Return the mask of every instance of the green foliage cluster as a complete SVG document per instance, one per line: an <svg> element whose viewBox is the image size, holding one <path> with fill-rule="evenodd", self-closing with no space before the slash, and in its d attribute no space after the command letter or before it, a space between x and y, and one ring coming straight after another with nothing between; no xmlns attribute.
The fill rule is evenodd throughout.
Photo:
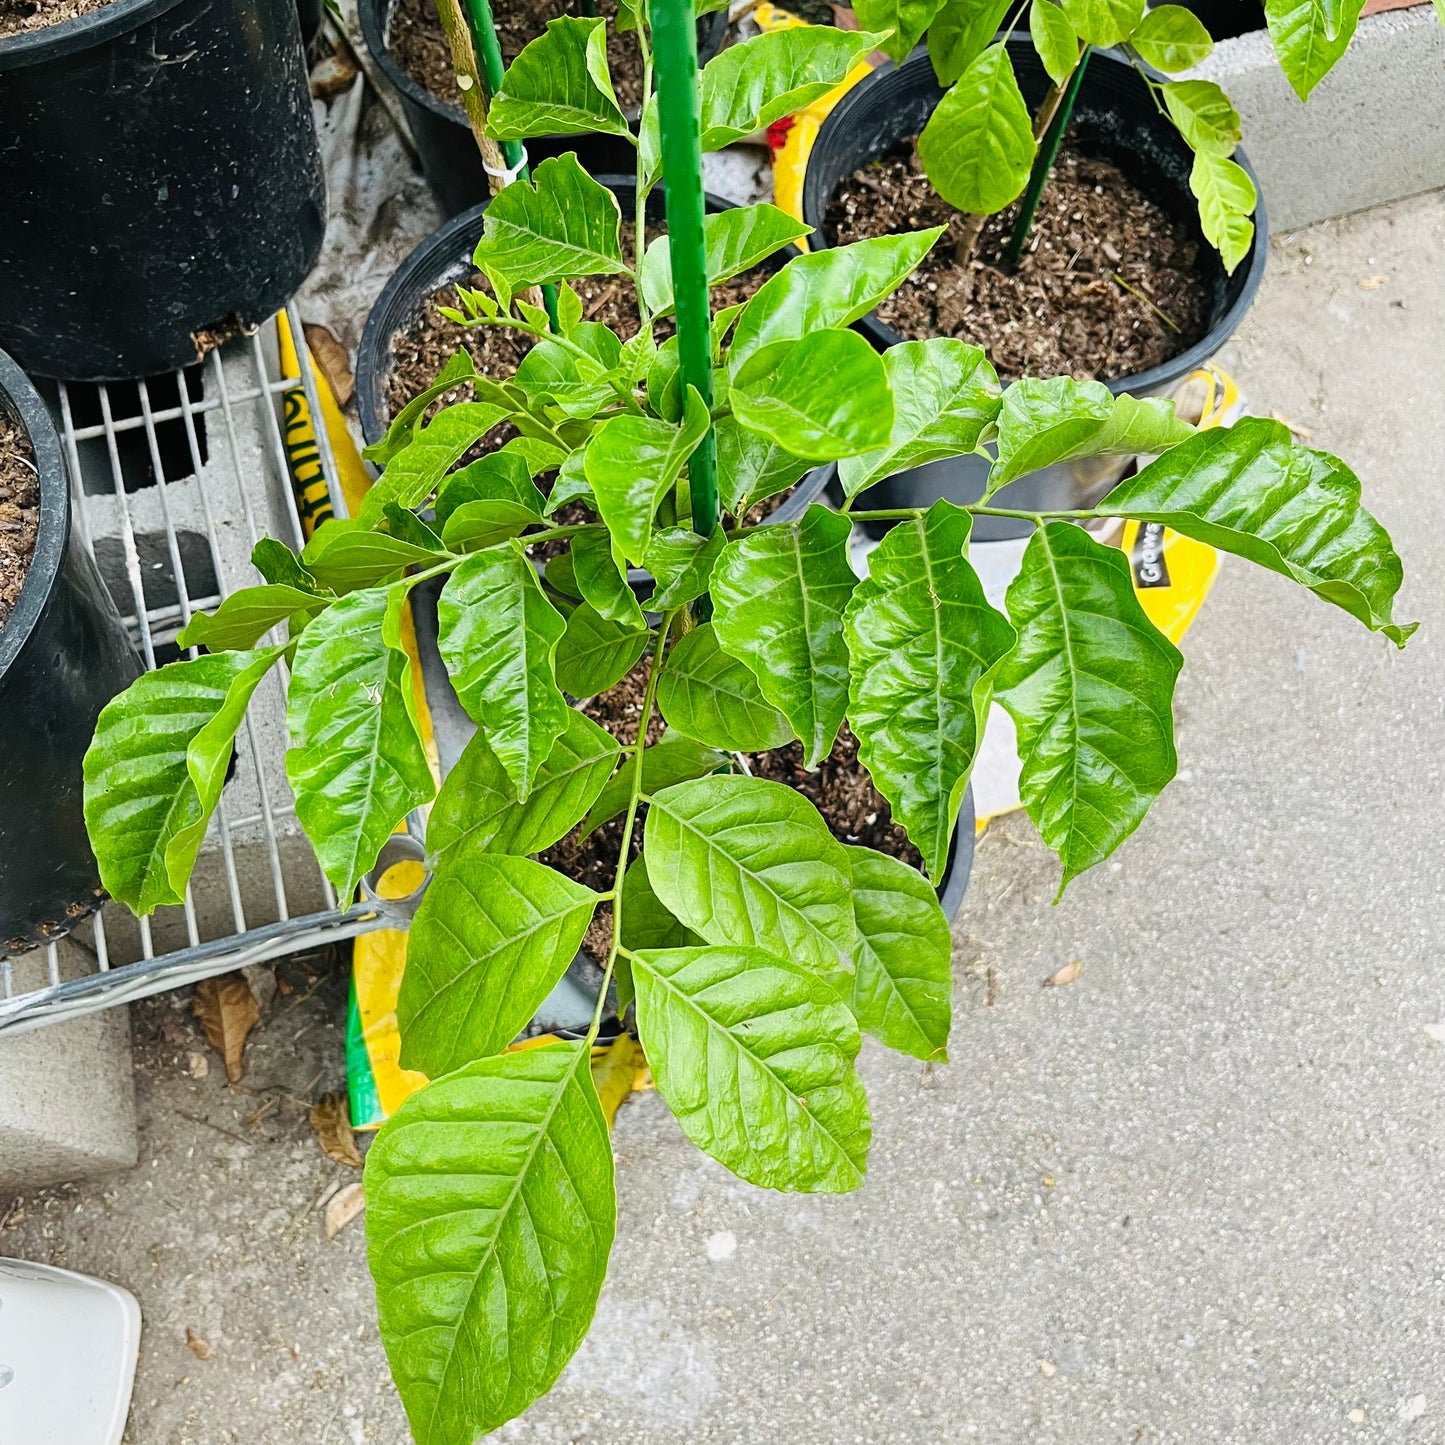
<svg viewBox="0 0 1445 1445"><path fill-rule="evenodd" d="M85 765L87 821L107 888L139 913L182 900L248 699L271 668L287 674L290 780L300 821L344 900L406 815L429 804L430 883L414 922L399 1009L404 1064L432 1078L385 1126L366 1160L367 1227L383 1337L416 1438L424 1445L464 1445L517 1414L550 1387L589 1327L616 1224L612 1152L588 1063L608 989L585 1040L508 1050L571 961L600 905L613 913L607 980L634 1021L660 1091L690 1139L742 1178L772 1189L840 1192L862 1183L870 1139L869 1107L854 1064L863 1031L913 1058L943 1061L950 1028L950 932L936 897L989 705L997 698L1017 722L1025 806L1069 879L1110 856L1176 771L1170 702L1181 658L1138 606L1124 556L1074 524L1096 513L1028 514L1036 527L1002 612L989 603L968 556L971 523L1014 476L1066 458L1142 452L1158 455L1098 511L1156 521L1288 576L1400 644L1409 632L1390 617L1401 565L1346 466L1262 419L1196 435L1163 401L1139 401L1065 378L1001 385L981 351L952 339L911 342L880 357L849 326L900 285L939 233L896 235L788 259L751 299L712 318L713 407L680 381L677 338L656 341L676 280L665 238L624 255L616 199L566 155L496 196L474 257L489 286L461 292L461 322L524 332L534 344L511 379L478 377L463 350L370 452L385 468L357 518L327 522L299 555L269 540L254 555L264 580L189 623L180 643L207 650L145 675L103 712ZM722 146L831 88L881 36L819 29L758 36L716 58L700 77L701 147ZM494 125L510 137L620 126L598 19L561 18L520 54L495 100ZM890 856L840 843L802 794L747 774L737 755L799 740L810 766L827 754L846 718L877 785L925 859L926 876ZM435 797L400 628L410 592L439 578L439 652L477 734ZM923 462L977 452L993 460L982 503L899 512L860 580L848 563L849 508L865 486ZM800 227L763 204L706 218L706 276L714 283L778 254ZM571 705L616 683L646 658L645 716L665 720L660 741L624 746ZM612 887L594 892L534 859L567 832L624 820ZM835 462L847 505L760 528L740 519L823 462ZM586 319L572 280L599 274L634 278L643 325L628 338ZM693 516L686 467L709 430L716 438L723 524ZM638 216L658 175L655 100L638 136ZM461 459L504 422L516 436L478 461ZM569 544L540 574L525 548L546 539ZM425 415L439 395L466 379L475 398ZM556 509L582 498L598 520L558 525ZM527 292L556 286L558 330ZM634 564L655 579L650 597L628 581ZM1129 8L1103 4L1065 8L1094 18Z"/></svg>

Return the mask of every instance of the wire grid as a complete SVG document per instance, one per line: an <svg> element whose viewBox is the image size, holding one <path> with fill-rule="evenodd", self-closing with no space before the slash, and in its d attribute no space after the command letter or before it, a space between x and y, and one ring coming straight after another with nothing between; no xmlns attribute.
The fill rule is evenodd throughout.
<svg viewBox="0 0 1445 1445"><path fill-rule="evenodd" d="M271 500L267 515L284 517L291 533L283 539L298 549L303 543L278 412L282 393L297 384L266 357L277 341L274 321L262 333L234 342L210 354L203 367L204 398L192 399L185 374L176 372L178 406L153 408L147 381L138 381L139 416L115 416L110 386L99 384L100 423L76 425L70 387L57 383L58 418L71 472L73 525L93 556L99 499L114 500L129 596L115 599L149 669L195 612L213 610L236 585L249 585L253 577L228 575L219 528L241 524L252 547L265 534L257 519L258 505ZM259 807L240 816L224 788L205 846L216 845L224 887L220 924L200 912L190 886L182 906L159 909L153 919L131 920L120 905L108 904L70 935L83 946L66 952L91 962L86 945L93 943L93 971L63 979L57 943L44 947L44 980L22 992L16 974L32 971L29 959L0 958L0 1033L16 1033L92 1012L242 967L357 936L393 922L373 901L342 907L307 847L303 851L306 869L299 871L291 848L283 864L282 833L296 844L295 805L283 781L276 797L249 712L237 736L237 749L254 777ZM144 432L177 599L149 606L118 441L132 430ZM156 426L182 423L217 586L211 595L191 597L171 495L186 479L166 478ZM299 317L292 306L286 313L292 337L298 340L300 376L335 516L347 516ZM237 434L247 410L262 438L268 476L249 475ZM251 837L250 851L264 850L266 867L244 870L266 882L243 889L235 842L238 833ZM325 908L293 917L292 897L299 892L322 897ZM186 944L157 952L156 931L175 933L179 914ZM262 685L284 693L283 664ZM205 417L209 456L204 462L196 422ZM104 441L105 467L81 443ZM234 385L239 370L248 384Z"/></svg>

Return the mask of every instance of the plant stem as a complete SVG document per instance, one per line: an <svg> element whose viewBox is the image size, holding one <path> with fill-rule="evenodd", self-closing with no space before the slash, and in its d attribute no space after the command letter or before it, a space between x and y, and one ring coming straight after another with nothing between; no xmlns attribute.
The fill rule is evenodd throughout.
<svg viewBox="0 0 1445 1445"><path fill-rule="evenodd" d="M1005 258L1011 266L1017 266L1030 235L1043 189L1055 162L1060 145L1070 120L1087 66L1092 47L1085 45L1064 89L1053 86L1035 119L1034 131L1036 140L1041 140L1013 229L1005 250Z"/></svg>
<svg viewBox="0 0 1445 1445"><path fill-rule="evenodd" d="M705 260L704 205L700 136L700 103L694 14L690 0L652 0L651 10L656 57L659 121L682 385L695 387L710 410L712 401L712 378L709 299ZM715 433L711 426L688 462L692 530L706 537L715 530L718 518L718 486Z"/></svg>

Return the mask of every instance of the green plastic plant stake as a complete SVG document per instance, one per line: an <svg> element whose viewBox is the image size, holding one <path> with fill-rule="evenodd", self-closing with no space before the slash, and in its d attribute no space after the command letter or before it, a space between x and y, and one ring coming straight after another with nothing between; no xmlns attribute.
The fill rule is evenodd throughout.
<svg viewBox="0 0 1445 1445"><path fill-rule="evenodd" d="M695 387L709 408L712 403L710 310L704 246L704 196L700 136L700 105L695 22L691 0L653 0L651 11L662 160L682 383ZM711 427L688 464L692 530L705 537L715 530L718 518L718 487L715 433Z"/></svg>
<svg viewBox="0 0 1445 1445"><path fill-rule="evenodd" d="M1064 95L1040 145L1011 235L1005 249L1005 258L1010 265L1017 265L1030 235L1042 191L1054 164L1065 132L1070 120L1092 48L1086 45L1071 76Z"/></svg>

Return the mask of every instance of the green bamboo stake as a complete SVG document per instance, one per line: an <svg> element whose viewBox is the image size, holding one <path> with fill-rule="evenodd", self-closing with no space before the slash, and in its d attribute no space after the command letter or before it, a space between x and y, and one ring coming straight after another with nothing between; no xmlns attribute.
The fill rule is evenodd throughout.
<svg viewBox="0 0 1445 1445"><path fill-rule="evenodd" d="M705 266L704 199L700 137L700 106L695 21L691 0L651 0L651 16L667 218L682 382L695 387L709 408L712 403L712 378L709 291ZM715 434L711 426L688 463L692 530L707 537L717 528L719 508Z"/></svg>
<svg viewBox="0 0 1445 1445"><path fill-rule="evenodd" d="M1043 189L1053 165L1072 114L1092 48L1086 45L1070 78L1065 93L1047 129L1035 159L1019 212L1005 250L1005 258L1010 265L1017 265L1029 238Z"/></svg>

